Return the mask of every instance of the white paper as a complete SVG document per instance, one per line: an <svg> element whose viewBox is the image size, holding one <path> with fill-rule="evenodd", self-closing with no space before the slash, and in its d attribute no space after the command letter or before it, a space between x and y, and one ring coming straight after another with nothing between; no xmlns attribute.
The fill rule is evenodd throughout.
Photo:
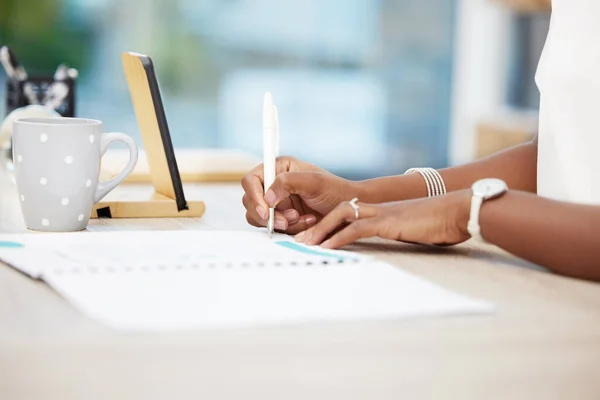
<svg viewBox="0 0 600 400"><path fill-rule="evenodd" d="M267 324L282 324L327 321L381 319L490 312L494 307L489 303L470 299L454 293L384 263L354 253L329 251L318 248L289 249L283 242L293 243L289 237L277 234L272 240L263 232L191 231L170 232L126 232L0 236L0 241L13 241L23 244L21 248L0 249L0 259L9 261L15 267L39 276L85 314L119 330L128 331L149 331L239 327Z"/></svg>
<svg viewBox="0 0 600 400"><path fill-rule="evenodd" d="M0 242L10 242L22 245L22 248L0 247L0 260L35 278L41 278L47 271L60 269L69 270L84 267L108 268L115 269L148 267L153 268L163 267L168 268L191 264L207 264L225 266L229 264L239 265L244 264L273 263L290 264L294 263L321 262L330 257L317 257L291 250L273 243L288 242L295 243L289 236L277 234L271 239L266 233L239 231L152 231L137 232L121 231L119 232L89 232L67 233L0 235ZM314 248L324 255L333 255L354 260L361 260L366 258L358 254Z"/></svg>

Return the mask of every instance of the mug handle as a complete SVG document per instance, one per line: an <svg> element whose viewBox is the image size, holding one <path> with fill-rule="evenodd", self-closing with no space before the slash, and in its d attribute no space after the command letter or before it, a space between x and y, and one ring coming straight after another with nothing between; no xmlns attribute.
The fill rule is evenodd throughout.
<svg viewBox="0 0 600 400"><path fill-rule="evenodd" d="M128 146L130 154L129 161L123 170L114 178L103 182L99 182L94 197L94 204L98 203L103 198L110 192L125 180L126 177L132 172L136 165L138 160L138 148L134 140L128 135L121 133L104 133L101 137L101 157L104 156L110 144L114 142L122 142Z"/></svg>

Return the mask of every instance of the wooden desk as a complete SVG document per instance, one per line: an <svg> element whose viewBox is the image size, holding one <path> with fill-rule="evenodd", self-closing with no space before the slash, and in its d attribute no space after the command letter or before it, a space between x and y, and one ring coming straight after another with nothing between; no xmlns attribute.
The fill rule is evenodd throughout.
<svg viewBox="0 0 600 400"><path fill-rule="evenodd" d="M600 285L562 278L540 271L494 249L466 245L450 250L435 250L400 244L374 243L357 246L361 251L372 253L408 271L463 293L497 302L498 311L496 315L362 323L342 323L256 329L170 334L117 334L80 314L46 285L30 279L8 267L0 265L0 399L343 399L599 399L600 391ZM203 229L247 229L240 203L241 192L237 185L197 185L186 189L204 196L208 212L202 220L127 221L123 220L94 220L88 230ZM0 231L23 231L16 193L8 175L0 173Z"/></svg>

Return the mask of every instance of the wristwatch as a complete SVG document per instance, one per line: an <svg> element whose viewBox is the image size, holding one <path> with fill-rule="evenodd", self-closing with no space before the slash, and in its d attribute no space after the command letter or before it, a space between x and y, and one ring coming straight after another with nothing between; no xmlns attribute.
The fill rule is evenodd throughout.
<svg viewBox="0 0 600 400"><path fill-rule="evenodd" d="M479 223L479 216L481 207L484 201L497 198L501 196L509 190L505 182L499 179L491 178L477 181L472 185L472 196L470 212L470 219L467 228L469 233L473 238L481 241L485 241L481 234L481 231Z"/></svg>

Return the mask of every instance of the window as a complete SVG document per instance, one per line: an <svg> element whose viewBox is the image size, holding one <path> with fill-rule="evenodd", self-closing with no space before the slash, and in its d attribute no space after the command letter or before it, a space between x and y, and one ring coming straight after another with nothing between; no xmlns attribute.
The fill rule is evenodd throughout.
<svg viewBox="0 0 600 400"><path fill-rule="evenodd" d="M104 120L107 130L127 132L140 139L118 54L126 50L149 54L154 59L175 147L239 147L260 154L262 94L271 90L280 109L281 150L349 177L359 178L401 172L412 166L442 167L447 164L455 0L439 0L193 0L48 0L35 9L18 0L6 0L0 7L0 41L12 45L28 69L49 73L62 61L81 69L81 77L78 89L78 115Z"/></svg>

